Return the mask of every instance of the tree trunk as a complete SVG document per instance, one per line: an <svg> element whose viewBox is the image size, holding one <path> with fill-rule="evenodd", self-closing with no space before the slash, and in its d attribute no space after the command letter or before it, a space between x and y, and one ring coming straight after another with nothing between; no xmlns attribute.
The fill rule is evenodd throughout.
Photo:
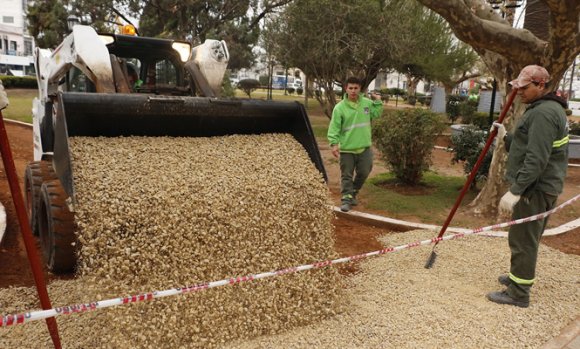
<svg viewBox="0 0 580 349"><path fill-rule="evenodd" d="M421 80L417 78L415 78L410 74L406 74L407 80L407 96L415 96L416 94L416 90L418 83Z"/></svg>

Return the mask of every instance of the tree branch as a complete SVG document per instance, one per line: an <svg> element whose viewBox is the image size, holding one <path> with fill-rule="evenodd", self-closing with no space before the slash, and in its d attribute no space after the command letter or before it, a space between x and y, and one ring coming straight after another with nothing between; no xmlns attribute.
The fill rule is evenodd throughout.
<svg viewBox="0 0 580 349"><path fill-rule="evenodd" d="M539 39L527 30L513 28L505 21L498 21L495 15L485 10L490 7L482 1L470 0L450 0L446 1L430 0L417 0L425 6L436 12L448 21L457 37L476 49L484 49L493 51L511 60L519 61L523 63L530 63L530 57L544 56L547 43Z"/></svg>
<svg viewBox="0 0 580 349"><path fill-rule="evenodd" d="M260 13L256 16L254 18L250 24L248 28L252 29L259 24L260 21L268 14L274 11L276 8L284 6L292 2L294 0L280 0L280 1L272 3L268 3Z"/></svg>

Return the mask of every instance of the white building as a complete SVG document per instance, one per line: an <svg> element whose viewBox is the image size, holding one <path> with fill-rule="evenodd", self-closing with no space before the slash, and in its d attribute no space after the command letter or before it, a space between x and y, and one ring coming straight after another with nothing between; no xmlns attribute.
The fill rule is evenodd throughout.
<svg viewBox="0 0 580 349"><path fill-rule="evenodd" d="M32 56L35 45L33 39L28 32L26 22L26 9L28 5L28 0L0 0L0 37L0 75L14 75L19 76L33 73L33 60Z"/></svg>
<svg viewBox="0 0 580 349"><path fill-rule="evenodd" d="M369 85L368 90L378 90L386 88L398 88L406 90L407 88L407 79L406 75L396 72L379 72L376 78ZM417 86L416 93L427 93L429 88L421 79Z"/></svg>

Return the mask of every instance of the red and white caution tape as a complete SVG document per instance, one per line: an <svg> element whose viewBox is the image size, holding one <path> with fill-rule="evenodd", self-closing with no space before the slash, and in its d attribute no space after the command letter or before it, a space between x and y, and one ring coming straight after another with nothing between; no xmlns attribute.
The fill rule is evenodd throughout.
<svg viewBox="0 0 580 349"><path fill-rule="evenodd" d="M395 247L391 247L367 253L332 260L322 261L311 264L288 268L280 270L204 283L141 294L81 304L60 307L47 310L33 311L12 315L5 315L0 318L0 328L61 315L67 315L127 304L147 301L153 299L195 292L221 286L230 285L307 270L321 268L328 266L362 259L374 256L434 243L438 241L457 239L466 236L509 226L542 219L555 212L560 210L576 201L580 198L580 194L549 211L525 218L512 221L474 229L467 232L414 242Z"/></svg>

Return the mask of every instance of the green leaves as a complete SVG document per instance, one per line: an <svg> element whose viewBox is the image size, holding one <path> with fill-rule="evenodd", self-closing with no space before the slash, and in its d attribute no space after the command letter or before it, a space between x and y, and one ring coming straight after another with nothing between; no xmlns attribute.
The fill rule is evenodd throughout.
<svg viewBox="0 0 580 349"><path fill-rule="evenodd" d="M385 112L384 116L373 122L373 139L375 145L381 153L383 159L399 181L412 185L418 184L421 180L424 171L428 170L430 163L430 157L436 138L443 130L445 126L441 116L424 109L417 108Z"/></svg>

